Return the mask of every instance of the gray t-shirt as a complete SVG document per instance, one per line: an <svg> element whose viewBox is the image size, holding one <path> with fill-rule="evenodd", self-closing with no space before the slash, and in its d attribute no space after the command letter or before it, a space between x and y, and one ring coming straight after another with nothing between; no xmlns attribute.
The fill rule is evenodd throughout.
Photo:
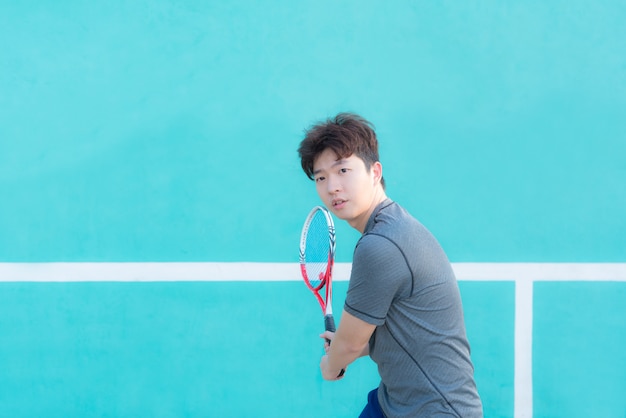
<svg viewBox="0 0 626 418"><path fill-rule="evenodd" d="M458 285L449 261L440 245L429 231L395 202L387 199L378 206L370 218L364 232L355 249L351 276L344 310L360 319L377 327L370 341L370 356L377 363L381 381L378 394L380 404L386 417L437 417L441 416L482 417L482 406L475 384L469 346L466 336L462 306Z"/></svg>

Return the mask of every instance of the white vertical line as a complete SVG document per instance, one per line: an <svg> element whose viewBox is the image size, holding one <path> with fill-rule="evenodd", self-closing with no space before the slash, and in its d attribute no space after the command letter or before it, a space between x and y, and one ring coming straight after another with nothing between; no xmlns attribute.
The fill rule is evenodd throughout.
<svg viewBox="0 0 626 418"><path fill-rule="evenodd" d="M516 279L515 284L515 308L514 377L514 418L532 418L533 414L533 396L532 363L533 309L533 280L524 280Z"/></svg>

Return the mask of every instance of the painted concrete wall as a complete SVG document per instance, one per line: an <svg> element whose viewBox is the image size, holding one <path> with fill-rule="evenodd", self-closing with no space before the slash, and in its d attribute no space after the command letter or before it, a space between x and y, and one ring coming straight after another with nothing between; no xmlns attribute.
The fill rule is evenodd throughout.
<svg viewBox="0 0 626 418"><path fill-rule="evenodd" d="M623 1L479 2L235 2L114 1L99 4L65 1L1 2L0 7L0 263L81 262L245 262L295 263L302 218L317 201L313 187L301 172L295 152L305 126L342 110L358 111L377 125L388 192L434 232L454 263L626 263L626 35ZM82 282L37 282L50 272L44 268L39 274L0 277L0 415L17 417L60 416L299 416L354 417L377 378L373 365L365 360L350 369L352 379L333 386L320 381L317 308L300 284L249 275L251 282L115 282L116 278ZM623 280L595 280L593 273L588 281L539 281L531 285L532 349L532 410L537 417L625 416L626 366L620 350L626 334L625 287ZM507 277L500 281L460 280L468 328L487 417L514 416L516 284ZM338 262L349 262L357 233L338 223ZM334 310L340 311L345 283L338 283ZM294 313L307 309L313 320L304 326ZM279 304L263 302L273 296Z"/></svg>

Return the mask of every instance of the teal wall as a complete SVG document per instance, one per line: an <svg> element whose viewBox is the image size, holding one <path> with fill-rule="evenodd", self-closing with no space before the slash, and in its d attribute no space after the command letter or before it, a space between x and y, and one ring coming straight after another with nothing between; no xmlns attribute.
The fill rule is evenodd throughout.
<svg viewBox="0 0 626 418"><path fill-rule="evenodd" d="M433 2L289 1L267 3L151 0L127 2L32 1L0 3L0 261L292 261L302 216L317 200L312 186L300 171L295 151L305 126L343 109L359 112L377 124L389 195L403 204L437 234L453 261L625 261L626 203L626 40L626 7L623 1ZM339 248L339 261L349 261L355 236L344 226L340 232L348 244Z"/></svg>
<svg viewBox="0 0 626 418"><path fill-rule="evenodd" d="M179 2L170 0L89 2L65 1L0 2L0 262L85 261L101 262L132 261L296 262L299 233L304 216L317 201L313 186L300 170L295 150L306 126L340 110L359 111L377 125L388 192L436 234L453 262L626 262L626 4L619 0L528 2L374 1ZM366 391L376 384L376 371L369 360L358 361L341 384L326 384L319 379L319 309L299 283L0 283L0 415L16 417L87 417L314 416L351 417L363 404ZM619 348L626 342L625 283L535 283L533 354L535 416L625 416L626 368ZM514 282L461 282L469 338L487 418L513 416ZM357 233L338 223L338 261L349 262ZM335 309L339 312L346 284L337 283ZM312 319L306 325L296 313Z"/></svg>
<svg viewBox="0 0 626 418"><path fill-rule="evenodd" d="M366 401L366 393L379 384L375 366L369 359L361 359L349 367L347 378L339 383L327 383L321 379L318 366L323 351L320 336L323 326L320 310L309 291L300 282L97 283L0 283L0 417L117 417L286 417L313 418L321 415L338 418L356 416ZM487 416L513 416L513 283L462 283L469 335L476 365L476 378L484 398ZM337 282L335 306L342 306L348 282Z"/></svg>
<svg viewBox="0 0 626 418"><path fill-rule="evenodd" d="M534 402L536 416L582 417L626 417L626 357L622 348L626 334L626 283L562 283L546 282L535 284L534 310L536 315L533 344Z"/></svg>

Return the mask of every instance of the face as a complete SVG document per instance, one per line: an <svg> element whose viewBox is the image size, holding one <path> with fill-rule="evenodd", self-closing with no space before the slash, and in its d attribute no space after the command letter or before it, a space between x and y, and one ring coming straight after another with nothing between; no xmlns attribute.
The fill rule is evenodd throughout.
<svg viewBox="0 0 626 418"><path fill-rule="evenodd" d="M377 205L386 197L380 182L382 175L382 165L378 162L374 163L368 171L362 158L353 155L340 160L332 149L327 149L316 158L313 166L316 189L325 206L329 208L333 214L340 219L345 220L353 227L362 233L371 214Z"/></svg>

